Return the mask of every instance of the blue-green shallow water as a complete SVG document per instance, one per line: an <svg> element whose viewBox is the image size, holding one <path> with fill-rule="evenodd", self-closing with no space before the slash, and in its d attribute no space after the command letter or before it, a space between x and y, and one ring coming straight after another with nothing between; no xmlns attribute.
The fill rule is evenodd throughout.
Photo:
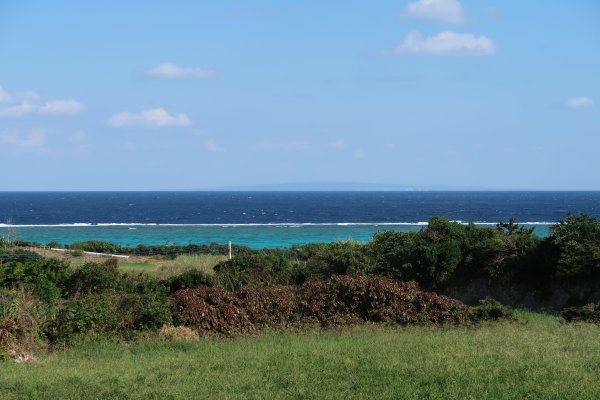
<svg viewBox="0 0 600 400"><path fill-rule="evenodd" d="M63 244L69 244L76 241L93 240L107 241L130 246L135 246L141 243L149 245L171 242L184 245L191 243L201 244L210 242L225 243L231 241L236 244L245 245L255 248L289 247L294 244L303 244L313 242L327 242L350 239L365 242L370 241L374 233L389 230L406 232L421 230L423 225L368 225L266 225L254 226L250 225L216 226L169 226L151 225L129 226L84 226L14 227L14 233L17 239L45 243L55 240ZM537 224L535 233L540 236L547 236L549 225ZM483 225L488 227L494 225Z"/></svg>

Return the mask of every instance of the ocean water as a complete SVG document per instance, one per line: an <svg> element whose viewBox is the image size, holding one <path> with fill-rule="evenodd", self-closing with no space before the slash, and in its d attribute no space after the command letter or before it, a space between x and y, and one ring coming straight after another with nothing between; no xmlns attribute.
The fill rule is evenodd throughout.
<svg viewBox="0 0 600 400"><path fill-rule="evenodd" d="M432 216L441 215L456 221L473 222L481 226L494 226L498 221L513 218L519 222L536 228L536 235L547 236L549 226L561 219L569 212L583 212L595 217L600 217L600 192L437 192L0 192L0 235L6 235L10 226L16 238L44 243L55 240L64 244L84 240L105 240L128 245L176 243L180 244L217 242L222 243L229 241L254 247L279 247L311 242L326 242L351 238L355 240L368 241L374 233L384 230L413 231L421 229Z"/></svg>

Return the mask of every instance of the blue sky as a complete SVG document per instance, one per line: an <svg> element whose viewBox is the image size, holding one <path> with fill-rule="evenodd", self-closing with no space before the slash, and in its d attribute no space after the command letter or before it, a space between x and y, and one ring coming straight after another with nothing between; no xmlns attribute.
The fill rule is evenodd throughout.
<svg viewBox="0 0 600 400"><path fill-rule="evenodd" d="M489 1L425 0L403 1L237 1L103 2L0 0L0 190L121 190L190 189L255 184L328 181L534 189L600 189L600 2L593 0L566 1Z"/></svg>

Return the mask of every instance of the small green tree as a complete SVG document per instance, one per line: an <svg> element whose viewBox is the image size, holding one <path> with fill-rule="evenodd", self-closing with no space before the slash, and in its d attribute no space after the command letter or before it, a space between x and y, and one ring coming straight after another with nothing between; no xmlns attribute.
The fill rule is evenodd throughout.
<svg viewBox="0 0 600 400"><path fill-rule="evenodd" d="M508 236L519 234L530 235L534 233L535 227L526 227L515 222L514 218L510 218L508 222L500 221L496 226L497 230Z"/></svg>

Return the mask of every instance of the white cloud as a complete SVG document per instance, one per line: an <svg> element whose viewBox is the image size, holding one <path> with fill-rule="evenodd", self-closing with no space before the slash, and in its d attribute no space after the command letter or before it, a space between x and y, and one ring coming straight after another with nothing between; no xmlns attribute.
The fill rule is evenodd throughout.
<svg viewBox="0 0 600 400"><path fill-rule="evenodd" d="M216 71L211 69L194 68L186 67L182 67L169 63L163 63L149 70L146 74L152 77L172 79L197 78L207 79L216 76Z"/></svg>
<svg viewBox="0 0 600 400"><path fill-rule="evenodd" d="M568 108L575 109L591 108L594 104L593 100L591 98L584 96L580 96L582 97L577 97L567 100L565 104Z"/></svg>
<svg viewBox="0 0 600 400"><path fill-rule="evenodd" d="M141 126L153 126L157 127L170 126L187 126L191 124L191 120L187 115L182 113L175 115L171 115L163 108L156 108L142 111L138 113L121 112L109 118L108 125L115 127L124 127L140 125Z"/></svg>
<svg viewBox="0 0 600 400"><path fill-rule="evenodd" d="M37 106L27 102L22 102L22 103L15 105L0 108L0 117L8 117L17 118L22 117L31 113L36 110Z"/></svg>
<svg viewBox="0 0 600 400"><path fill-rule="evenodd" d="M330 142L330 147L337 149L342 149L347 147L347 145L343 140L339 139L335 141L331 143Z"/></svg>
<svg viewBox="0 0 600 400"><path fill-rule="evenodd" d="M81 103L75 100L57 100L47 101L44 105L40 107L39 111L41 114L56 115L73 115L79 113L85 109L85 106Z"/></svg>
<svg viewBox="0 0 600 400"><path fill-rule="evenodd" d="M204 144L205 149L206 149L213 152L223 152L225 149L218 144L215 140L211 139L208 139Z"/></svg>
<svg viewBox="0 0 600 400"><path fill-rule="evenodd" d="M84 110L85 106L81 103L75 100L55 100L47 101L41 104L42 98L38 93L31 91L22 91L11 93L0 87L0 103L5 103L0 109L0 117L10 117L17 118L36 113L50 115L71 115L76 114Z"/></svg>
<svg viewBox="0 0 600 400"><path fill-rule="evenodd" d="M32 129L29 135L23 137L16 131L5 132L0 135L0 142L6 144L23 147L41 147L45 142L46 138L46 134L44 130L40 129Z"/></svg>
<svg viewBox="0 0 600 400"><path fill-rule="evenodd" d="M483 36L477 37L472 34L466 33L458 33L450 31L445 31L430 37L422 37L419 32L413 31L408 34L401 45L394 49L392 53L397 55L404 54L446 55L487 55L495 53L495 47L494 42L490 38Z"/></svg>
<svg viewBox="0 0 600 400"><path fill-rule="evenodd" d="M404 18L422 20L436 21L454 24L462 24L466 19L464 10L458 0L419 0L408 4L405 8L402 15Z"/></svg>

